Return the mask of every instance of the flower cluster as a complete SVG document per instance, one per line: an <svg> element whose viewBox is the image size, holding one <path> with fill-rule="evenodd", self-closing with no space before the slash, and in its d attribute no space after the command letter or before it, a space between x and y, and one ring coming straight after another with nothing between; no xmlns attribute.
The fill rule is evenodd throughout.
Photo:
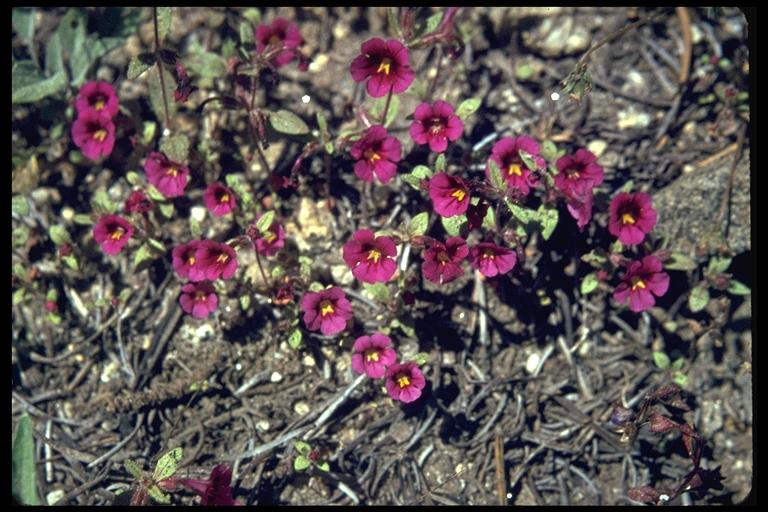
<svg viewBox="0 0 768 512"><path fill-rule="evenodd" d="M454 142L459 139L463 133L464 124L462 120L454 114L453 106L447 102L438 99L431 107L428 103L421 103L415 110L413 115L415 120L410 126L410 135L417 144L428 144L432 152L441 153L447 150L448 141Z"/></svg>
<svg viewBox="0 0 768 512"><path fill-rule="evenodd" d="M518 137L504 137L493 146L489 160L494 162L501 171L502 176L510 189L517 191L521 196L527 196L531 188L539 184L534 173L535 169L528 168L520 155L521 150L528 153L536 164L537 169L544 168L546 164L543 158L539 156L541 146L530 137L520 136ZM486 166L486 174L490 178L490 162Z"/></svg>
<svg viewBox="0 0 768 512"><path fill-rule="evenodd" d="M148 181L159 191L166 197L170 198L182 196L189 180L190 170L186 165L170 160L163 152L151 152L147 157L145 161L144 168Z"/></svg>
<svg viewBox="0 0 768 512"><path fill-rule="evenodd" d="M238 266L236 252L229 244L221 243L210 240L194 240L176 247L172 250L172 265L178 276L191 282L182 287L182 294L179 301L184 311L198 318L204 318L217 309L218 301L213 284L204 280L213 281L220 279L228 279L233 276Z"/></svg>
<svg viewBox="0 0 768 512"><path fill-rule="evenodd" d="M387 391L392 398L406 403L411 403L419 398L426 383L423 374L415 362L395 363L397 356L395 351L392 347L392 341L390 337L378 332L368 336L358 337L353 345L352 368L357 373L365 374L372 379L384 378Z"/></svg>
<svg viewBox="0 0 768 512"><path fill-rule="evenodd" d="M134 229L133 225L121 216L113 214L109 214L100 218L93 228L93 236L104 252L110 255L116 255L120 253L122 249L134 234Z"/></svg>
<svg viewBox="0 0 768 512"><path fill-rule="evenodd" d="M365 181L373 181L373 174L383 183L388 183L397 174L397 164L401 158L401 145L398 139L389 135L384 127L379 125L375 125L370 127L362 137L351 146L350 153L355 160L354 172L357 177Z"/></svg>
<svg viewBox="0 0 768 512"><path fill-rule="evenodd" d="M316 292L307 292L302 299L300 307L304 313L303 320L306 327L313 332L319 330L324 336L331 336L337 334L345 329L348 321L353 317L352 307L342 290L337 287L332 287Z"/></svg>
<svg viewBox="0 0 768 512"><path fill-rule="evenodd" d="M283 67L298 58L300 69L305 70L308 64L298 49L304 42L296 23L282 18L275 18L271 24L259 24L255 31L256 52L266 57L270 63L276 67Z"/></svg>
<svg viewBox="0 0 768 512"><path fill-rule="evenodd" d="M593 199L593 189L602 183L604 176L603 168L596 162L597 157L589 151L579 148L575 154L562 156L556 163L558 173L554 178L555 187L562 193L566 200L567 208L572 217L576 220L579 229L582 231L591 218Z"/></svg>
<svg viewBox="0 0 768 512"><path fill-rule="evenodd" d="M387 282L395 273L397 267L394 257L398 254L394 241L388 236L376 236L370 230L362 229L356 232L353 238L343 246L343 258L356 278L366 283Z"/></svg>
<svg viewBox="0 0 768 512"><path fill-rule="evenodd" d="M101 81L89 81L82 85L75 101L77 117L71 128L72 140L87 158L94 161L111 154L115 144L115 125L112 120L119 110L119 102L114 88L111 84Z"/></svg>
<svg viewBox="0 0 768 512"><path fill-rule="evenodd" d="M214 216L218 217L226 215L236 208L237 205L235 195L229 188L218 182L215 182L208 185L204 193L203 198L204 203Z"/></svg>

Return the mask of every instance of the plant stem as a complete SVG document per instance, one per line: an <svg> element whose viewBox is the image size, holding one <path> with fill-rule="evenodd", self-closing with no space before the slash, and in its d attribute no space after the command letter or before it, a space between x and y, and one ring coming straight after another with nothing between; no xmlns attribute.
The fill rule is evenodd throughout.
<svg viewBox="0 0 768 512"><path fill-rule="evenodd" d="M381 119L380 123L383 127L384 126L386 121L388 112L390 105L391 100L393 93L393 86L390 86L385 105Z"/></svg>
<svg viewBox="0 0 768 512"><path fill-rule="evenodd" d="M160 43L157 11L157 7L153 7L154 36L155 40L155 56L158 67L159 76L163 101L165 120L165 128L170 130L170 119L168 103L166 92L162 61L160 57Z"/></svg>
<svg viewBox="0 0 768 512"><path fill-rule="evenodd" d="M262 264L259 252L256 249L256 258L259 270L266 286L271 291L273 287L271 282L267 277Z"/></svg>
<svg viewBox="0 0 768 512"><path fill-rule="evenodd" d="M430 85L427 96L427 101L431 103L433 95L435 91L440 74L443 54L443 47L439 45L437 49L436 64L436 72L434 77Z"/></svg>

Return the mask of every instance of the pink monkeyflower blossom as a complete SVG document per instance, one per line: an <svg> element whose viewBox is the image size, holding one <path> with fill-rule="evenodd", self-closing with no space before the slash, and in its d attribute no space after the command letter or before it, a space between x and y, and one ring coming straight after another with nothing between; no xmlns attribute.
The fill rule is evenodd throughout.
<svg viewBox="0 0 768 512"><path fill-rule="evenodd" d="M364 42L361 46L361 54L354 59L349 67L354 81L361 82L368 79L367 90L372 97L382 97L388 94L391 89L394 94L401 93L408 89L416 76L410 66L408 50L402 43L394 39L386 41L379 38L373 38Z"/></svg>
<svg viewBox="0 0 768 512"><path fill-rule="evenodd" d="M476 228L481 228L487 214L490 204L482 199L475 205L470 203L466 213L467 219L467 224L470 231Z"/></svg>
<svg viewBox="0 0 768 512"><path fill-rule="evenodd" d="M378 332L368 336L362 336L357 338L353 346L354 353L352 356L351 366L354 371L358 373L364 373L371 378L380 378L384 376L386 367L396 362L397 357L395 351L392 347L392 340L387 336Z"/></svg>
<svg viewBox="0 0 768 512"><path fill-rule="evenodd" d="M197 252L202 241L200 240L194 240L177 246L172 250L172 266L180 278L195 282L201 281L206 279L205 269L197 258Z"/></svg>
<svg viewBox="0 0 768 512"><path fill-rule="evenodd" d="M515 251L509 249L489 242L483 242L473 247L470 251L469 259L473 268L478 269L485 277L493 277L497 275L502 275L512 270L516 263L516 255Z"/></svg>
<svg viewBox="0 0 768 512"><path fill-rule="evenodd" d="M627 245L636 245L642 242L646 234L652 230L657 221L657 215L652 206L651 198L648 194L641 192L634 193L620 192L612 199L609 210L609 232L618 238L621 243Z"/></svg>
<svg viewBox="0 0 768 512"><path fill-rule="evenodd" d="M79 117L86 113L93 113L107 120L111 120L118 112L119 108L119 101L113 86L107 82L103 81L88 81L82 85L75 101L75 106Z"/></svg>
<svg viewBox="0 0 768 512"><path fill-rule="evenodd" d="M566 201L567 208L571 216L577 221L577 226L581 232L591 219L592 214L593 198L592 190L587 188L582 191L578 191L573 189L565 189L564 194Z"/></svg>
<svg viewBox="0 0 768 512"><path fill-rule="evenodd" d="M353 238L343 246L343 258L355 277L364 282L372 284L378 282L387 282L396 271L396 263L394 258L397 253L396 245L390 237L384 236L376 237L372 231L365 229L356 231Z"/></svg>
<svg viewBox="0 0 768 512"><path fill-rule="evenodd" d="M269 257L275 255L279 250L283 248L285 244L285 232L283 228L277 221L273 221L263 236L256 227L255 223L250 226L247 231L256 251L261 255Z"/></svg>
<svg viewBox="0 0 768 512"><path fill-rule="evenodd" d="M405 403L410 403L418 399L422 395L422 390L426 384L423 374L415 362L408 362L400 364L394 364L388 367L385 373L385 386L389 394L393 399L401 401Z"/></svg>
<svg viewBox="0 0 768 512"><path fill-rule="evenodd" d="M531 155L538 168L544 168L546 164L543 158L539 156L540 148L538 143L530 137L524 136L518 137L504 137L493 146L489 160L494 161L499 168L502 176L510 188L518 190L523 196L528 195L531 187L537 184L536 178L532 173L533 169L529 169L522 160L519 154L520 149ZM486 174L490 179L490 164L486 165Z"/></svg>
<svg viewBox="0 0 768 512"><path fill-rule="evenodd" d="M110 117L104 117L93 111L83 111L72 125L71 133L74 144L81 149L83 155L93 161L97 160L101 157L109 156L113 151L115 143L115 126Z"/></svg>
<svg viewBox="0 0 768 512"><path fill-rule="evenodd" d="M653 296L660 297L667 292L669 285L669 275L663 271L662 262L654 256L645 256L641 261L631 261L621 283L616 288L613 295L614 299L624 305L629 297L629 308L634 312L639 312L647 310L654 306L655 300Z"/></svg>
<svg viewBox="0 0 768 512"><path fill-rule="evenodd" d="M124 209L126 213L141 213L141 214L149 212L154 206L153 201L141 190L136 190L131 192L124 205Z"/></svg>
<svg viewBox="0 0 768 512"><path fill-rule="evenodd" d="M433 204L434 210L440 215L444 217L450 217L463 214L466 212L470 204L470 192L468 187L464 181L460 178L451 176L443 172L434 175L429 182L429 194Z"/></svg>
<svg viewBox="0 0 768 512"><path fill-rule="evenodd" d="M196 263L204 270L206 279L213 281L219 278L228 279L234 275L238 265L236 252L230 245L209 240L203 240L198 242L195 255Z"/></svg>
<svg viewBox="0 0 768 512"><path fill-rule="evenodd" d="M217 309L218 303L217 295L212 284L208 282L199 282L197 283L187 283L182 288L182 293L179 299L179 302L184 312L191 314L197 318L205 318Z"/></svg>
<svg viewBox="0 0 768 512"><path fill-rule="evenodd" d="M134 227L126 220L118 215L111 214L101 217L92 230L95 241L100 244L105 253L112 255L117 255L122 249L134 233Z"/></svg>
<svg viewBox="0 0 768 512"><path fill-rule="evenodd" d="M283 18L275 18L271 24L261 24L256 28L255 36L258 53L262 54L266 52L268 48L273 49L284 48L271 61L277 67L285 66L300 55L297 48L304 43L297 24L289 21Z"/></svg>
<svg viewBox="0 0 768 512"><path fill-rule="evenodd" d="M595 187L599 185L603 182L604 174L603 168L597 163L597 157L590 152L584 149L578 149L574 155L565 155L557 160L556 165L559 172L554 178L555 186L564 193L569 191L577 194L583 197L587 191L591 191Z"/></svg>
<svg viewBox="0 0 768 512"><path fill-rule="evenodd" d="M188 167L180 163L172 161L165 155L160 152L151 152L146 159L144 167L148 180L159 191L167 198L182 196L187 185L189 178L190 171Z"/></svg>
<svg viewBox="0 0 768 512"><path fill-rule="evenodd" d="M453 106L447 102L438 99L431 107L428 103L421 103L416 109L413 116L415 120L410 127L410 135L417 144L428 144L431 151L441 153L447 149L448 141L454 142L461 137L464 127L464 123L454 112Z"/></svg>
<svg viewBox="0 0 768 512"><path fill-rule="evenodd" d="M469 255L469 249L464 239L460 237L455 236L448 238L445 244L433 239L430 247L426 249L423 254L424 261L422 265L422 272L425 278L435 283L441 284L447 283L456 279L465 273L460 264Z"/></svg>
<svg viewBox="0 0 768 512"><path fill-rule="evenodd" d="M231 481L232 475L232 469L220 463L212 469L209 479L205 480L186 478L171 477L170 479L194 492L200 496L202 506L236 506L240 504L232 497Z"/></svg>
<svg viewBox="0 0 768 512"><path fill-rule="evenodd" d="M236 208L237 204L234 193L229 188L218 182L215 182L208 185L204 193L203 198L204 203L214 216L218 217L226 215Z"/></svg>
<svg viewBox="0 0 768 512"><path fill-rule="evenodd" d="M355 160L354 172L357 177L365 181L373 181L373 174L383 183L387 183L397 174L397 164L401 158L401 144L396 137L388 136L387 130L383 126L375 125L370 127L362 137L351 146L350 153Z"/></svg>
<svg viewBox="0 0 768 512"><path fill-rule="evenodd" d="M328 336L337 334L345 329L348 321L353 316L352 307L342 290L336 286L317 292L307 292L302 299L300 306L304 313L303 320L306 327L312 331L320 330L323 335Z"/></svg>

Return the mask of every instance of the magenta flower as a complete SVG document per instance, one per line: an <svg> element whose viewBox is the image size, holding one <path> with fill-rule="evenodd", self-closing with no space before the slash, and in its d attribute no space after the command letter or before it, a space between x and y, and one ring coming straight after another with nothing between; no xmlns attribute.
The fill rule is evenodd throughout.
<svg viewBox="0 0 768 512"><path fill-rule="evenodd" d="M396 355L395 350L391 347L392 343L391 339L387 336L378 332L368 336L362 336L357 338L353 346L354 353L352 356L351 366L354 371L358 373L365 373L371 378L380 378L384 376L386 367L396 362Z"/></svg>
<svg viewBox="0 0 768 512"><path fill-rule="evenodd" d="M180 478L176 479L178 483L186 487L200 496L201 496L201 505L206 506L234 506L239 505L232 496L232 489L230 488L232 475L232 469L219 463L212 471L208 480L202 480L187 478Z"/></svg>
<svg viewBox="0 0 768 512"><path fill-rule="evenodd" d="M642 242L646 234L652 230L657 221L657 215L652 206L651 198L648 194L640 192L632 194L620 191L611 201L609 219L609 232L618 238L621 243L627 245L636 245Z"/></svg>
<svg viewBox="0 0 768 512"><path fill-rule="evenodd" d="M105 253L112 255L117 255L132 236L134 232L133 226L125 219L117 215L109 214L100 218L93 229L93 235L96 242L100 244Z"/></svg>
<svg viewBox="0 0 768 512"><path fill-rule="evenodd" d="M595 187L603 182L604 174L603 168L596 162L597 158L594 154L584 149L578 149L574 156L566 155L557 160L556 165L559 172L554 178L555 186L564 193L570 191L583 196L586 191L590 191Z"/></svg>
<svg viewBox="0 0 768 512"><path fill-rule="evenodd" d="M151 152L146 159L144 167L148 180L159 191L166 197L175 197L182 196L185 188L188 182L190 171L188 167L182 164L170 160L167 156L160 152Z"/></svg>
<svg viewBox="0 0 768 512"><path fill-rule="evenodd" d="M404 45L395 39L386 41L379 38L373 38L361 44L361 54L354 59L350 66L350 71L354 80L358 83L370 78L367 84L367 91L373 97L381 97L387 95L391 89L395 95L406 91L416 76L410 66L408 51Z"/></svg>
<svg viewBox="0 0 768 512"><path fill-rule="evenodd" d="M387 131L383 126L375 125L370 127L362 137L351 146L350 153L357 161L354 168L355 175L365 181L373 181L373 173L383 183L388 183L395 175L397 171L397 164L401 158L401 145L398 139L388 135Z"/></svg>
<svg viewBox="0 0 768 512"><path fill-rule="evenodd" d="M299 53L296 49L305 42L304 41L295 22L290 22L283 18L275 18L271 25L261 24L256 29L255 36L258 53L264 53L269 49L275 49L284 48L271 60L276 67L281 67L290 63L294 58L298 57Z"/></svg>
<svg viewBox="0 0 768 512"><path fill-rule="evenodd" d="M593 202L593 194L591 189L588 188L581 192L571 189L565 189L564 194L566 201L567 208L572 217L577 221L577 226L581 232L591 219Z"/></svg>
<svg viewBox="0 0 768 512"><path fill-rule="evenodd" d="M283 227L276 221L273 222L263 236L254 225L248 229L248 234L254 244L255 249L259 254L270 257L276 254L285 244L285 233Z"/></svg>
<svg viewBox="0 0 768 512"><path fill-rule="evenodd" d="M82 85L75 101L75 106L79 117L86 113L93 113L110 121L118 112L119 108L119 101L113 86L107 82L103 81L88 81Z"/></svg>
<svg viewBox="0 0 768 512"><path fill-rule="evenodd" d="M208 282L186 283L182 288L182 292L179 301L183 311L197 318L206 318L209 314L217 309L218 303L218 299L212 284Z"/></svg>
<svg viewBox="0 0 768 512"><path fill-rule="evenodd" d="M523 150L531 155L538 168L544 168L546 164L543 158L539 156L540 148L538 143L529 137L520 136L518 137L504 137L494 145L491 152L490 159L496 163L509 187L519 190L522 195L528 195L531 187L537 184L535 176L531 174L534 169L529 169L523 162L519 155L519 151ZM490 179L490 164L486 165L486 174Z"/></svg>
<svg viewBox="0 0 768 512"><path fill-rule="evenodd" d="M320 330L323 335L328 336L334 335L344 330L348 320L353 317L352 307L342 290L336 286L317 292L307 292L302 299L300 306L304 313L303 318L306 328L312 331Z"/></svg>
<svg viewBox="0 0 768 512"><path fill-rule="evenodd" d="M394 259L397 253L396 246L392 239L386 236L376 237L372 231L365 229L356 231L353 238L343 246L343 258L356 278L366 283L387 282L396 271L396 263Z"/></svg>
<svg viewBox="0 0 768 512"><path fill-rule="evenodd" d="M129 196L124 205L124 209L126 213L145 213L151 210L154 206L154 204L144 192L140 190L134 190Z"/></svg>
<svg viewBox="0 0 768 512"><path fill-rule="evenodd" d="M228 279L234 275L238 265L236 252L230 245L209 240L198 241L197 249L195 255L196 264L200 265L205 274L205 278L212 281L219 278Z"/></svg>
<svg viewBox="0 0 768 512"><path fill-rule="evenodd" d="M470 251L469 259L473 268L478 269L485 277L491 277L504 274L512 270L516 263L516 255L515 251L509 249L489 242L483 242L473 247Z"/></svg>
<svg viewBox="0 0 768 512"><path fill-rule="evenodd" d="M93 161L97 160L103 156L105 157L110 155L114 148L115 142L115 126L110 118L104 117L93 111L83 111L72 125L71 133L74 144L79 148L86 157Z"/></svg>
<svg viewBox="0 0 768 512"><path fill-rule="evenodd" d="M203 200L206 206L214 216L220 217L230 213L237 206L235 195L229 188L218 182L215 182L208 185L203 196Z"/></svg>
<svg viewBox="0 0 768 512"><path fill-rule="evenodd" d="M443 217L450 217L463 214L466 212L470 203L470 197L469 188L461 178L457 177L453 177L443 172L434 175L429 182L429 194L432 201L434 210Z"/></svg>
<svg viewBox="0 0 768 512"><path fill-rule="evenodd" d="M456 279L464 274L461 263L469 254L469 249L464 239L460 237L449 237L445 244L433 239L430 247L424 251L423 255L424 261L422 265L422 272L425 278L435 283L440 284L447 283Z"/></svg>
<svg viewBox="0 0 768 512"><path fill-rule="evenodd" d="M187 243L179 245L174 248L172 252L172 266L180 278L195 282L201 281L205 279L205 269L200 263L197 258L197 252L202 241L200 240L193 240Z"/></svg>
<svg viewBox="0 0 768 512"><path fill-rule="evenodd" d="M417 144L429 144L430 150L439 153L443 152L447 149L448 141L457 141L463 133L464 124L462 120L454 114L454 109L450 103L438 99L431 107L428 103L421 103L416 109L413 116L415 120L410 126L410 135Z"/></svg>
<svg viewBox="0 0 768 512"><path fill-rule="evenodd" d="M660 298L667 292L669 285L669 275L663 271L663 267L661 261L653 255L643 257L642 261L633 261L629 263L627 271L622 282L616 288L613 295L614 299L624 305L629 297L629 308L634 312L639 312L647 310L654 306L655 302L653 295Z"/></svg>
<svg viewBox="0 0 768 512"><path fill-rule="evenodd" d="M385 373L385 386L389 394L393 399L401 401L405 403L410 403L418 399L421 395L426 383L425 378L415 362L407 362L400 364L394 364L388 367Z"/></svg>

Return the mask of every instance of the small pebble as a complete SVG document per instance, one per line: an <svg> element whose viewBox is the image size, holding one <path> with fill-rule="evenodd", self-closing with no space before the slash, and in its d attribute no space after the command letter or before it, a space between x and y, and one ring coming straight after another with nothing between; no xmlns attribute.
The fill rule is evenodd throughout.
<svg viewBox="0 0 768 512"><path fill-rule="evenodd" d="M191 218L198 222L202 222L206 217L207 209L202 206L195 206L190 209L190 214Z"/></svg>
<svg viewBox="0 0 768 512"><path fill-rule="evenodd" d="M308 367L312 367L316 366L316 362L313 356L309 355L306 355L302 360L303 365Z"/></svg>
<svg viewBox="0 0 768 512"><path fill-rule="evenodd" d="M275 371L275 372L272 373L270 377L270 381L274 383L279 382L283 379L283 377L280 373Z"/></svg>
<svg viewBox="0 0 768 512"><path fill-rule="evenodd" d="M261 420L256 423L256 427L260 430L264 432L268 431L270 427L270 423L266 420Z"/></svg>
<svg viewBox="0 0 768 512"><path fill-rule="evenodd" d="M57 489L50 492L46 495L46 500L48 505L51 506L64 497L66 493L61 489Z"/></svg>
<svg viewBox="0 0 768 512"><path fill-rule="evenodd" d="M525 368L528 373L533 374L538 367L541 358L540 354L536 353L531 353L528 357L526 361Z"/></svg>
<svg viewBox="0 0 768 512"><path fill-rule="evenodd" d="M602 156L606 149L608 145L606 141L598 139L592 141L588 144L587 149L597 157Z"/></svg>
<svg viewBox="0 0 768 512"><path fill-rule="evenodd" d="M298 414L303 416L304 415L308 413L309 413L310 409L309 405L305 402L302 401L298 402L294 405L294 411Z"/></svg>

